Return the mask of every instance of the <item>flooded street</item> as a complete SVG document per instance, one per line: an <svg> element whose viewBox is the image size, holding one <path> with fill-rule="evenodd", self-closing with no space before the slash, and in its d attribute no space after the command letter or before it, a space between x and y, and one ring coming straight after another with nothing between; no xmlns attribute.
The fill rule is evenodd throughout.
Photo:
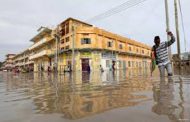
<svg viewBox="0 0 190 122"><path fill-rule="evenodd" d="M72 74L51 74L45 73L15 74L4 72L0 72L0 122L71 122L125 122L190 122L190 76L187 75L181 76L176 75L170 79L165 78L165 81L160 82L158 75L151 77L147 71L138 71L134 70L132 71L127 71L105 72L101 73L99 72L83 73L79 72Z"/></svg>

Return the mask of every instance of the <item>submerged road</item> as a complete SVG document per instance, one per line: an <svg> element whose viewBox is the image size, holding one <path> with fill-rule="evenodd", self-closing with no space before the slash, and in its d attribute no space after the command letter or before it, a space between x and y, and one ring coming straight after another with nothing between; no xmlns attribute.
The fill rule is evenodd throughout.
<svg viewBox="0 0 190 122"><path fill-rule="evenodd" d="M160 77L156 76L150 77L148 72L144 71L136 71L125 71L107 72L99 73L101 72L82 73L78 72L73 74L56 74L40 73L16 74L4 72L0 72L0 122L72 122L137 122L190 122L190 75L187 74L183 75L176 75L169 79L166 77L164 81L160 81Z"/></svg>

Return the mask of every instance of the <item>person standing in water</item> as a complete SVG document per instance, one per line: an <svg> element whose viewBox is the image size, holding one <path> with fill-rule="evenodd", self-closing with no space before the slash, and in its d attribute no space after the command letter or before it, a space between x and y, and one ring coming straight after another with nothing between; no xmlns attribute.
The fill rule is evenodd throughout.
<svg viewBox="0 0 190 122"><path fill-rule="evenodd" d="M170 41L162 42L161 41L159 36L155 36L154 41L155 45L152 48L152 55L153 53L156 61L156 66L157 64L160 72L160 76L162 77L165 76L165 69L167 70L168 76L172 76L173 75L171 62L170 61L168 51L168 47L169 47L175 42L175 38L172 32L167 32L167 33L170 37Z"/></svg>

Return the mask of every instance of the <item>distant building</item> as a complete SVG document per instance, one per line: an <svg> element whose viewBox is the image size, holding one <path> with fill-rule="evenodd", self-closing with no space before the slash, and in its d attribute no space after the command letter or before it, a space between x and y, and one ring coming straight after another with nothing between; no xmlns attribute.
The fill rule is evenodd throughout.
<svg viewBox="0 0 190 122"><path fill-rule="evenodd" d="M184 52L186 53L181 53L180 58L181 60L185 61L190 60L190 52ZM173 57L173 61L178 61L179 60L178 55L178 54L174 54Z"/></svg>
<svg viewBox="0 0 190 122"><path fill-rule="evenodd" d="M27 49L22 52L14 56L13 60L14 66L15 71L20 71L23 72L21 71L25 72L29 71L33 71L34 63L34 62L29 59L29 58L31 54L30 50L28 49Z"/></svg>
<svg viewBox="0 0 190 122"><path fill-rule="evenodd" d="M6 59L3 65L3 70L10 71L12 71L13 67L14 69L13 59L15 55L16 54L7 54L6 57Z"/></svg>

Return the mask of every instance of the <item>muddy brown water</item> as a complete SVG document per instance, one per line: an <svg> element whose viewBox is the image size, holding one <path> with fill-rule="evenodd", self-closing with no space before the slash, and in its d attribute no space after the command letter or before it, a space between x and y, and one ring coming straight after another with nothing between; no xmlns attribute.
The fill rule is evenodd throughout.
<svg viewBox="0 0 190 122"><path fill-rule="evenodd" d="M58 74L38 73L16 74L4 72L0 72L0 122L77 122L190 122L190 77L187 72L183 75L176 75L169 79L166 76L165 81L161 81L156 73L152 78L146 70L133 70L131 71L102 72L104 73L97 72L85 73L78 72L71 74Z"/></svg>

